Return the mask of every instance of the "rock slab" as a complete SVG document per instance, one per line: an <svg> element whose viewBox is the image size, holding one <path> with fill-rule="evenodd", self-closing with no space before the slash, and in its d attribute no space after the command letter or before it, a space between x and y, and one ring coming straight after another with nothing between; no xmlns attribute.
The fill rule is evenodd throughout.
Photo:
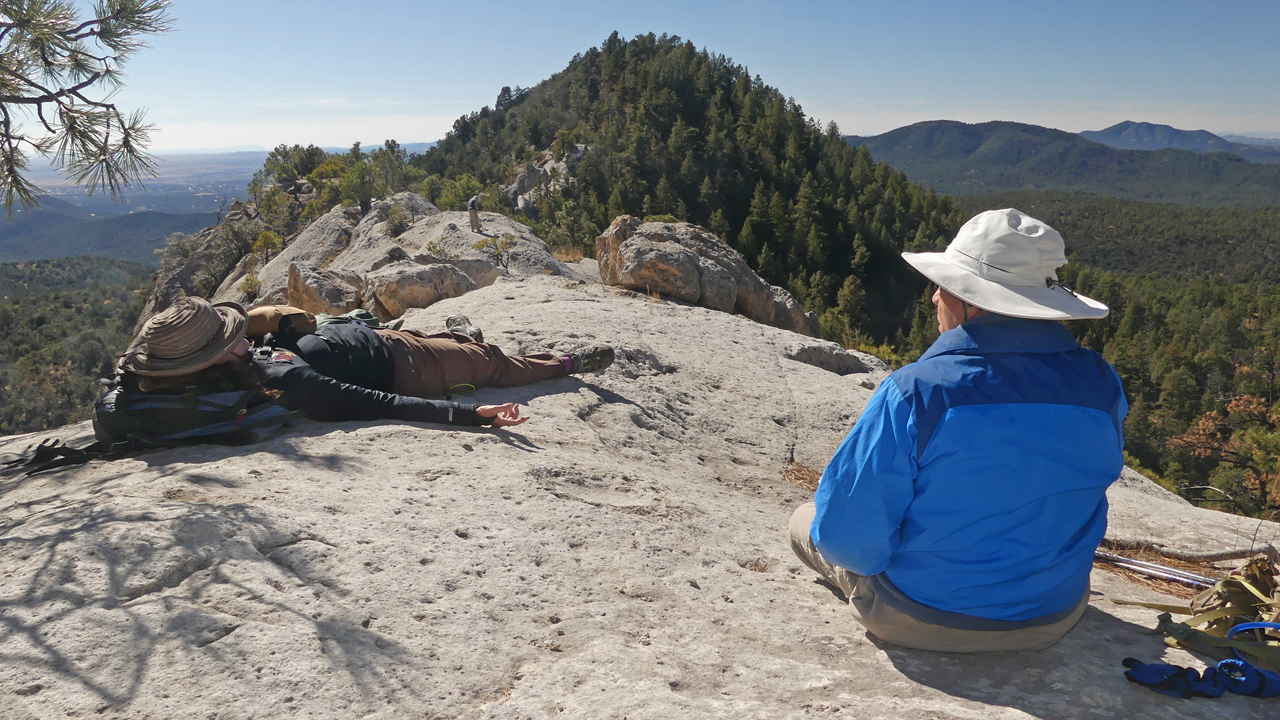
<svg viewBox="0 0 1280 720"><path fill-rule="evenodd" d="M792 556L785 534L790 513L809 493L781 478L790 461L821 469L888 371L867 355L842 360L829 344L710 309L558 277L510 278L405 315L407 327L434 331L453 312L467 315L508 352L575 349L596 342L614 343L619 359L608 372L474 394L476 402L517 401L533 419L510 432L390 422L305 424L256 446L173 449L31 477L0 473L0 718L33 718L662 718L1193 718L1274 718L1272 702L1240 697L1186 701L1162 696L1124 681L1122 658L1202 665L1147 633L1156 612L1112 604L1111 598L1172 601L1096 570L1089 610L1063 642L1044 653L953 656L894 648L863 633L840 599ZM1112 532L1200 550L1274 539L1278 526L1197 509L1150 494L1136 481L1111 491ZM83 424L54 432L3 439L0 451L14 452L51 435L82 445L90 430Z"/></svg>

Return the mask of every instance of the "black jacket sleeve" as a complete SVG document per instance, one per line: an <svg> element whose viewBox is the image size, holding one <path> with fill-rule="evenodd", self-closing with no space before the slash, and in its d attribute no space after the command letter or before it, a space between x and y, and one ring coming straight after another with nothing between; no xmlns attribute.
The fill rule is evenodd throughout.
<svg viewBox="0 0 1280 720"><path fill-rule="evenodd" d="M264 373L264 383L268 388L281 391L289 408L303 411L307 418L319 421L333 421L391 419L473 426L490 425L493 419L481 417L476 411L477 405L424 399L373 390L341 382L316 371L291 352L277 350L267 359L255 358Z"/></svg>

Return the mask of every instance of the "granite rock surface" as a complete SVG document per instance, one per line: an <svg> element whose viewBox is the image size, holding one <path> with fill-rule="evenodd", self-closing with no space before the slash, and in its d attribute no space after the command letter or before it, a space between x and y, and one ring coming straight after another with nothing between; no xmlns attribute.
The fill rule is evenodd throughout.
<svg viewBox="0 0 1280 720"><path fill-rule="evenodd" d="M1275 702L1234 697L1177 701L1126 682L1119 663L1126 657L1203 666L1149 633L1156 612L1109 602L1113 598L1171 601L1099 569L1086 615L1061 644L1041 653L954 656L895 648L864 633L840 598L792 557L785 534L791 510L810 495L781 476L792 461L821 469L887 372L877 360L734 315L576 280L570 274L507 279L406 315L406 327L438 330L449 313L466 314L509 353L613 343L619 360L604 373L475 394L480 402L518 401L533 419L507 431L389 422L304 424L256 446L172 449L35 476L0 474L0 717L7 718L625 718L1225 718L1275 718ZM1201 550L1273 540L1279 528L1173 502L1134 479L1111 490L1111 534ZM0 452L14 453L47 436L83 444L89 429L82 424L47 433L0 439Z"/></svg>

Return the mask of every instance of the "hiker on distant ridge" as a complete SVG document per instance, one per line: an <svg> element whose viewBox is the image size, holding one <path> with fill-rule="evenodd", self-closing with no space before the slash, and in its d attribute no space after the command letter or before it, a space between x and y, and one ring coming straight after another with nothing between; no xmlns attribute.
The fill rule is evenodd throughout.
<svg viewBox="0 0 1280 720"><path fill-rule="evenodd" d="M845 594L858 621L880 639L905 647L952 652L989 652L1044 649L1056 643L1080 619L1088 603L1093 555L1106 530L1106 490L1122 470L1122 424L1127 408L1119 377L1101 355L1080 347L1059 320L1105 318L1108 307L1058 284L1056 269L1066 263L1062 237L1050 227L1013 209L983 212L965 223L944 253L903 253L904 259L938 286L934 296L941 336L919 360L896 371L881 384L825 470L814 499L796 510L789 525L792 547L802 561Z"/></svg>
<svg viewBox="0 0 1280 720"><path fill-rule="evenodd" d="M480 198L488 196L484 193L479 193L468 199L467 208L469 213L471 226L471 230L476 233L482 233L478 211L479 207Z"/></svg>
<svg viewBox="0 0 1280 720"><path fill-rule="evenodd" d="M211 305L201 298L183 298L147 321L122 358L123 387L148 392L229 382L281 395L289 409L302 410L309 419L324 421L389 419L501 427L523 423L517 404L485 405L426 399L483 387L513 387L578 373L602 371L612 363L615 352L607 345L596 345L578 354L507 356L495 345L476 341L481 332L462 316L451 316L445 333L428 334L417 331L377 330L360 323L326 325L309 334L279 331L268 346L254 350L245 335L249 322L243 308L234 302ZM280 330L281 313L277 312L275 329Z"/></svg>

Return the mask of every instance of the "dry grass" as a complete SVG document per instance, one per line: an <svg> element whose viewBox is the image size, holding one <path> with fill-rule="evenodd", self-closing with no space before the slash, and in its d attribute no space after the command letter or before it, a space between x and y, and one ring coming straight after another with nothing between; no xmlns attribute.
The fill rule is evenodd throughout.
<svg viewBox="0 0 1280 720"><path fill-rule="evenodd" d="M552 248L552 253L555 258L566 263L577 263L583 259L584 254L581 248L572 246L556 246Z"/></svg>
<svg viewBox="0 0 1280 720"><path fill-rule="evenodd" d="M1103 561L1095 559L1094 563L1095 567L1117 575L1121 577L1131 584L1146 588L1162 594L1183 599L1188 601L1203 591L1203 588L1196 588L1189 585L1147 576Z"/></svg>
<svg viewBox="0 0 1280 720"><path fill-rule="evenodd" d="M758 558L746 562L742 567L750 571L761 573L766 572L769 566L769 561L765 558Z"/></svg>
<svg viewBox="0 0 1280 720"><path fill-rule="evenodd" d="M1136 560L1153 563L1197 574L1216 580L1226 576L1224 571L1209 563L1196 563L1165 557L1150 549L1118 548L1104 540L1100 547L1103 551ZM1203 589L1180 583L1152 577L1116 566L1110 563L1095 560L1095 567L1117 574L1133 584L1148 588L1160 593L1188 600L1199 594Z"/></svg>
<svg viewBox="0 0 1280 720"><path fill-rule="evenodd" d="M799 486L811 492L816 491L821 477L821 472L800 463L793 461L784 469L782 475L784 480L791 483Z"/></svg>

